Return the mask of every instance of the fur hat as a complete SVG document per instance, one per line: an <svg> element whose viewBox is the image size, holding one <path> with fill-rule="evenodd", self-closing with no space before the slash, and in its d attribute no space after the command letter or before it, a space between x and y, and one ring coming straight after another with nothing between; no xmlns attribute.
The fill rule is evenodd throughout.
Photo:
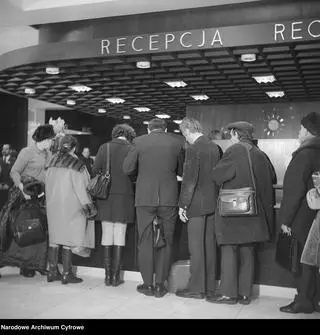
<svg viewBox="0 0 320 335"><path fill-rule="evenodd" d="M33 132L32 138L35 142L39 142L43 141L47 139L51 139L51 138L55 137L55 135L54 130L52 125L44 124L46 125L42 125L38 126L34 133Z"/></svg>
<svg viewBox="0 0 320 335"><path fill-rule="evenodd" d="M311 112L302 118L301 123L305 129L306 128L312 135L319 136L320 136L320 114L316 112Z"/></svg>
<svg viewBox="0 0 320 335"><path fill-rule="evenodd" d="M252 135L254 131L254 127L251 123L243 121L237 121L239 122L234 122L227 125L226 128L229 130L234 129L242 131L247 131L252 137Z"/></svg>

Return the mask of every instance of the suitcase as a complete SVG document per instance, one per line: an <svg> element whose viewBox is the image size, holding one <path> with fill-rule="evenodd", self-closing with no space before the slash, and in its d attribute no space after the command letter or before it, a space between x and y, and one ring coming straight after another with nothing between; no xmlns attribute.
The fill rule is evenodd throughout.
<svg viewBox="0 0 320 335"><path fill-rule="evenodd" d="M172 265L168 280L168 289L170 293L174 293L178 290L184 289L187 288L190 276L190 260L181 260L176 262Z"/></svg>

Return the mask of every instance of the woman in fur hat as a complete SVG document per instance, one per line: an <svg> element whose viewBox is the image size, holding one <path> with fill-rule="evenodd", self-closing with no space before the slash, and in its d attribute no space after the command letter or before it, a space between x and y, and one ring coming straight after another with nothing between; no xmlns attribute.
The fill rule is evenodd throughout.
<svg viewBox="0 0 320 335"><path fill-rule="evenodd" d="M72 254L76 253L82 256L79 250L84 250L88 248L94 248L94 225L87 223L87 219L92 217L97 213L86 190L89 182L89 174L84 163L75 155L75 151L77 144L76 138L70 135L66 135L61 138L60 147L58 153L53 156L48 166L45 185L46 189L46 196L47 212L49 235L49 253L48 257L49 265L49 270L47 278L48 282L62 279L61 280L62 284L75 283L79 283L83 280L75 276L72 271ZM61 279L58 272L57 273L58 254L59 246L62 246L62 252L63 274Z"/></svg>
<svg viewBox="0 0 320 335"><path fill-rule="evenodd" d="M52 125L40 125L35 131L32 136L33 144L21 150L11 170L10 175L14 183L13 187L10 191L8 203L3 208L0 214L0 225L2 228L7 227L10 223L10 213L26 200L31 199L30 195L26 193L25 188L24 181L32 178L42 183L45 181L45 168L51 156L50 149L52 143L52 139L55 135ZM26 247L20 248L13 240L5 253L2 249L0 260L0 266L16 266L20 267L20 274L26 277L33 277L38 270L43 276L46 272L46 261L47 249L46 242L40 243Z"/></svg>

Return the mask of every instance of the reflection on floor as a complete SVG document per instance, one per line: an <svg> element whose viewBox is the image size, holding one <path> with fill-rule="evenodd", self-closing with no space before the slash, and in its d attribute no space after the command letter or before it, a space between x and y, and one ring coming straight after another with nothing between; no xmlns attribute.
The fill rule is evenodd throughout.
<svg viewBox="0 0 320 335"><path fill-rule="evenodd" d="M269 296L261 296L248 306L238 305L218 305L199 300L179 298L172 294L159 299L142 295L136 292L137 282L128 280L122 285L116 288L105 286L100 271L99 276L90 274L84 269L79 269L78 275L84 279L83 283L77 284L62 285L58 282L47 283L45 278L38 274L33 278L26 278L19 276L17 268L5 268L0 270L2 277L0 281L0 319L83 319L146 318L187 319L207 318L212 319L280 319L284 318L303 319L320 319L320 313L291 315L279 312L280 306L290 303L290 298L280 298Z"/></svg>

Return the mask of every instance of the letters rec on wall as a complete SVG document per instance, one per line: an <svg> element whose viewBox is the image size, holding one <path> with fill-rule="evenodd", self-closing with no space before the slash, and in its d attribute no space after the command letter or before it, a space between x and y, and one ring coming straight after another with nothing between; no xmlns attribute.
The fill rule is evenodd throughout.
<svg viewBox="0 0 320 335"><path fill-rule="evenodd" d="M107 38L100 41L100 48L101 56L111 56L122 55L180 51L208 49L227 47L282 43L297 41L306 41L320 39L320 19L309 19L278 23L268 23L227 27L202 29L196 30L172 32Z"/></svg>

